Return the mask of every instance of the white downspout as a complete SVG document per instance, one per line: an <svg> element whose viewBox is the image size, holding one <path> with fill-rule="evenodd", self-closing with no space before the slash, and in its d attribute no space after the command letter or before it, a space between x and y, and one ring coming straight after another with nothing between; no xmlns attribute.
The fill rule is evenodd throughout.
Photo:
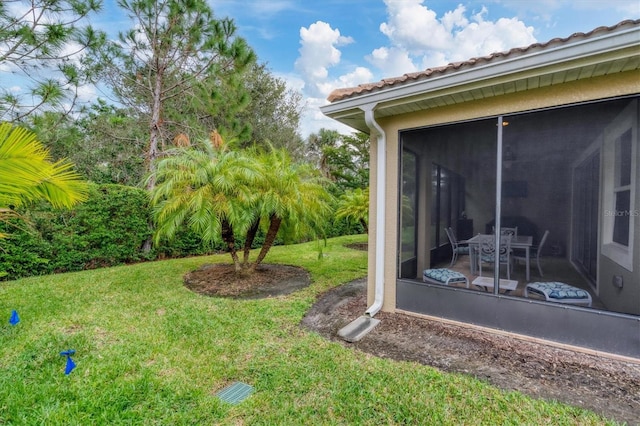
<svg viewBox="0 0 640 426"><path fill-rule="evenodd" d="M377 142L376 195L376 216L375 233L376 237L375 254L375 294L373 304L366 310L365 314L372 317L382 308L384 295L384 274L385 270L384 265L385 258L384 254L385 248L385 226L386 182L386 136L383 130L375 120L374 115L374 109L377 104L369 104L361 107L365 115L365 121L371 132L371 134L376 136Z"/></svg>

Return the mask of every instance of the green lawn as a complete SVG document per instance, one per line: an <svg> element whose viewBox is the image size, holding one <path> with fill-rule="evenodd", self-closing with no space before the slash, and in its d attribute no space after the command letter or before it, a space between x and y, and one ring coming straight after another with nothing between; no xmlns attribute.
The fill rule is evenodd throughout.
<svg viewBox="0 0 640 426"><path fill-rule="evenodd" d="M316 243L273 248L265 261L301 265L312 273L313 285L286 297L247 301L202 297L183 287L182 275L206 263L230 261L229 256L212 256L165 261L25 279L0 284L0 424L92 425L101 424L155 424L159 425L242 424L286 425L355 424L479 425L602 424L606 422L592 413L564 405L531 399L515 392L504 392L464 375L444 374L432 368L413 363L384 360L330 342L299 327L300 320L321 292L366 274L366 253L345 248L344 243L365 241L363 236L330 239L319 260ZM245 401L237 405L222 403L215 392L236 380L250 384L257 390ZM64 376L65 360L58 352L75 348L76 370ZM21 321L16 327L9 324L11 309L18 310Z"/></svg>

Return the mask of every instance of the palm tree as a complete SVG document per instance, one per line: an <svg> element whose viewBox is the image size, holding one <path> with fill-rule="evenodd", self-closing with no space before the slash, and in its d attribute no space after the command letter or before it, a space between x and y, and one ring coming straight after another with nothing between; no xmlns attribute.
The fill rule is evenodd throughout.
<svg viewBox="0 0 640 426"><path fill-rule="evenodd" d="M336 212L336 219L341 219L345 218L350 221L355 221L360 223L367 234L368 232L369 193L369 188L364 189L358 188L357 189L345 192L340 198Z"/></svg>
<svg viewBox="0 0 640 426"><path fill-rule="evenodd" d="M220 236L230 252L237 273L242 269L235 244L235 235L244 233L255 220L256 192L252 189L259 177L259 169L254 159L239 152L229 150L227 144L217 145L207 142L198 147L183 147L168 152L169 156L158 163L155 175L156 185L151 194L154 219L157 225L155 236L156 244L163 238L172 239L181 226L185 223L206 242L218 241Z"/></svg>
<svg viewBox="0 0 640 426"><path fill-rule="evenodd" d="M69 208L87 199L88 186L72 168L72 164L65 160L51 162L49 151L37 140L35 134L23 128L17 127L9 123L0 123L0 220L5 221L17 215L12 208L23 206L35 201L42 200L47 201L57 208ZM0 233L0 237L7 236Z"/></svg>
<svg viewBox="0 0 640 426"><path fill-rule="evenodd" d="M157 226L155 237L157 243L163 237L171 239L184 222L207 242L218 240L220 236L227 245L237 272L252 273L274 244L279 231L283 229L288 237L319 233L330 210L330 195L325 191L317 174L308 167L294 164L285 150L273 150L259 155L256 151L231 151L228 144L218 144L205 143L201 149L189 147L175 149L170 156L157 163L156 186L151 193L154 216ZM261 224L267 228L265 240L255 262L249 263L250 250ZM245 236L244 255L241 263L235 243L235 236Z"/></svg>
<svg viewBox="0 0 640 426"><path fill-rule="evenodd" d="M263 179L260 186L259 208L259 217L268 224L265 240L256 259L249 267L250 271L254 270L262 261L273 245L279 232L282 228L286 236L296 238L307 235L316 235L320 234L330 212L331 197L323 184L323 179L317 171L307 164L297 164L293 163L288 153L283 149L278 150L273 149L260 157L264 172Z"/></svg>

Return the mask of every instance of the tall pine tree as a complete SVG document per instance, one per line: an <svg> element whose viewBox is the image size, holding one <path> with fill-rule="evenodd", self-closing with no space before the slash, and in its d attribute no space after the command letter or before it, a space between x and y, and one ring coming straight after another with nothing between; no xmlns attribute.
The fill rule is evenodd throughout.
<svg viewBox="0 0 640 426"><path fill-rule="evenodd" d="M243 39L236 36L236 27L231 19L216 19L206 0L119 0L118 5L124 9L132 21L132 27L129 31L120 33L118 40L111 43L103 58L99 62L104 65L103 76L109 81L118 101L136 111L138 118L148 131L148 141L146 152L147 171L152 175L155 169L155 163L169 143L175 140L179 141L196 137L200 138L208 132L215 130L228 133L241 133L244 129L237 123L227 124L225 132L210 120L222 111L230 116L248 102L248 97L241 88L240 76L255 60L255 55ZM147 180L147 189L153 189L156 181L152 178Z"/></svg>

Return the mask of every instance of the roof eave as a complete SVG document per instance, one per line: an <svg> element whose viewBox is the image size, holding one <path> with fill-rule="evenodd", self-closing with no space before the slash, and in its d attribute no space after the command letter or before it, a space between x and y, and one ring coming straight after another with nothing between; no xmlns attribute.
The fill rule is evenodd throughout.
<svg viewBox="0 0 640 426"><path fill-rule="evenodd" d="M598 63L615 60L617 52L629 56L629 49L635 49L635 55L640 55L640 26L620 29L594 37L574 41L512 57L501 58L481 65L471 65L454 71L412 82L386 87L370 92L359 94L321 107L322 114L353 127L351 123L360 120L355 117L362 114L361 106L373 104L381 106L388 103L396 105L413 103L418 95L422 99L438 96L439 91L459 87L463 91L465 86L473 85L478 87L501 78L507 80L512 77L527 71L527 76L537 75L541 76L551 72L556 72L572 68L580 61Z"/></svg>

